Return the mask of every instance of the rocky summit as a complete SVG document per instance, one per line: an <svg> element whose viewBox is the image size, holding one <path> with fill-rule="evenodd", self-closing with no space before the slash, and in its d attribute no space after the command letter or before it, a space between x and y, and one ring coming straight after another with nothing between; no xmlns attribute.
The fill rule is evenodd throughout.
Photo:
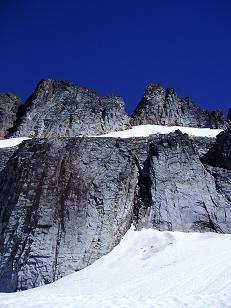
<svg viewBox="0 0 231 308"><path fill-rule="evenodd" d="M27 289L50 283L66 275L82 269L109 252L116 246L133 223L137 230L144 228L154 228L159 230L180 231L231 233L231 159L230 126L229 121L225 124L221 111L205 111L190 101L178 99L173 89L164 89L158 85L148 87L141 102L132 116L126 115L123 100L116 96L100 97L95 91L77 87L68 82L47 80L40 82L34 92L24 105L19 106L17 97L13 95L10 100L7 96L0 101L5 111L1 118L2 135L32 137L17 146L0 149L0 292L10 292ZM179 130L168 134L154 134L147 137L118 138L97 136L107 132L123 130L131 125L154 124L210 128L225 128L216 138L208 137L195 137L184 134Z"/></svg>
<svg viewBox="0 0 231 308"><path fill-rule="evenodd" d="M131 125L152 124L174 126L182 126L208 128L223 128L225 122L223 112L219 110L213 111L204 110L191 101L189 98L182 99L178 98L174 89L170 88L165 89L159 85L149 85L146 90L144 96L132 115L128 116L125 111L124 100L120 97L112 95L101 97L95 90L79 87L69 82L52 80L49 79L40 81L31 95L23 105L19 98L12 94L4 94L0 95L0 122L1 128L0 133L2 137L17 137L15 136L44 138L85 136L94 135L98 135L114 131L128 129Z"/></svg>
<svg viewBox="0 0 231 308"><path fill-rule="evenodd" d="M204 128L208 127L213 128L223 128L224 124L224 117L223 112L219 110L211 111L205 110L201 108L194 103L188 98L180 99L173 88L169 88L165 89L158 84L152 84L148 86L142 99L135 110L132 116L132 121L133 125L152 124L174 126L174 125L178 126L197 127Z"/></svg>
<svg viewBox="0 0 231 308"><path fill-rule="evenodd" d="M122 98L115 96L100 97L94 90L83 88L77 88L75 85L65 81L44 80L39 83L34 92L29 98L23 107L18 118L15 126L12 130L13 136L42 137L50 138L59 137L74 137L80 135L97 135L112 131L121 130L125 129L129 127L129 119L125 112Z"/></svg>

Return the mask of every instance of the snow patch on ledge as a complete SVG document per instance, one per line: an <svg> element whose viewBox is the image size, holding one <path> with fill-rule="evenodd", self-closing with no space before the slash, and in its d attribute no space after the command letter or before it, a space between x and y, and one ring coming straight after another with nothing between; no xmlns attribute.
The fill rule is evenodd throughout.
<svg viewBox="0 0 231 308"><path fill-rule="evenodd" d="M172 126L152 125L138 125L140 126L135 126L130 129L122 131L118 131L105 134L106 135L94 136L95 137L106 137L123 138L142 137L146 137L153 134L168 134L177 130L179 130L183 133L186 133L191 136L202 137L209 137L214 138L222 131L221 129L199 128L186 127L178 126Z"/></svg>
<svg viewBox="0 0 231 308"><path fill-rule="evenodd" d="M177 126L173 126L151 125L140 125L138 126L133 126L131 129L120 131L111 132L103 135L93 135L87 137L101 137L124 138L143 137L147 137L154 134L168 134L177 130L179 130L183 133L186 133L191 136L202 137L206 137L215 138L219 133L224 131L220 129L200 128L196 128ZM19 145L22 141L26 140L30 140L32 138L24 137L19 137L15 138L4 139L0 140L0 148L6 148L13 147ZM83 137L83 135L78 135L75 137Z"/></svg>
<svg viewBox="0 0 231 308"><path fill-rule="evenodd" d="M32 138L24 137L19 137L15 138L12 138L0 140L0 148L6 148L13 147L18 145L23 142L22 141L31 139Z"/></svg>

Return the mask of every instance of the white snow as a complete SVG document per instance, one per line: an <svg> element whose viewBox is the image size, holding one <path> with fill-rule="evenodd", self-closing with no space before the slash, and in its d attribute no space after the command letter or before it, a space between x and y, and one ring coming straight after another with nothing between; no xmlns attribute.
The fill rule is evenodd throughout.
<svg viewBox="0 0 231 308"><path fill-rule="evenodd" d="M105 137L122 138L145 137L154 134L168 134L175 131L179 129L183 133L187 133L188 135L202 137L215 137L222 131L221 129L199 128L195 128L176 126L149 125L141 125L139 126L135 126L130 129L121 131L117 131L102 135L98 135L90 136L88 137ZM0 148L4 148L13 147L19 145L23 140L27 140L32 138L24 137L14 138L4 139L0 140Z"/></svg>
<svg viewBox="0 0 231 308"><path fill-rule="evenodd" d="M22 292L7 294L0 294L0 308L25 308L30 307L53 308L107 308L123 308L146 308L157 307L164 308L169 307L173 308L194 307L208 308L221 307L231 307L231 235L208 233L161 232L151 229L144 229L136 232L132 226L118 246L114 248L112 252L98 260L92 265L82 270L57 281L53 284Z"/></svg>
<svg viewBox="0 0 231 308"><path fill-rule="evenodd" d="M14 138L4 139L0 140L0 148L6 148L13 147L19 145L22 141L30 139L31 138L23 137L17 137L19 138Z"/></svg>
<svg viewBox="0 0 231 308"><path fill-rule="evenodd" d="M219 129L201 128L196 128L177 126L172 126L152 125L138 125L140 126L135 126L128 130L112 132L104 135L96 136L94 137L112 137L119 138L142 137L146 137L153 134L168 134L175 131L175 130L179 130L183 133L187 133L188 135L202 137L215 137L223 130Z"/></svg>

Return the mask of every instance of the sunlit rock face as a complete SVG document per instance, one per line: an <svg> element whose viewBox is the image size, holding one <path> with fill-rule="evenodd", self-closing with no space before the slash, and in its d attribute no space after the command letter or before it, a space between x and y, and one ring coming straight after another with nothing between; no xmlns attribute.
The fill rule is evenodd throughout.
<svg viewBox="0 0 231 308"><path fill-rule="evenodd" d="M174 126L181 126L206 128L223 128L224 124L224 117L223 112L219 110L213 111L204 110L191 101L189 98L182 99L178 97L174 89L170 88L165 89L158 84L154 84L148 86L142 99L135 110L132 116L132 124L135 125L148 124L152 124Z"/></svg>
<svg viewBox="0 0 231 308"><path fill-rule="evenodd" d="M10 291L23 290L51 282L65 275L82 269L110 251L120 240L131 224L133 215L134 193L137 180L137 169L131 152L132 148L126 140L86 138L58 138L54 139L41 139L24 142L13 155L0 175L0 230L1 234L0 243L0 291ZM134 148L140 145L134 144Z"/></svg>
<svg viewBox="0 0 231 308"><path fill-rule="evenodd" d="M43 137L49 138L56 137L73 137L81 135L97 135L112 131L121 130L129 128L129 117L126 115L122 98L115 96L100 97L94 90L83 88L77 88L74 84L64 81L44 80L39 83L34 92L23 107L15 125L12 136Z"/></svg>
<svg viewBox="0 0 231 308"><path fill-rule="evenodd" d="M15 95L11 93L2 93L4 94L0 94L0 139L5 137L5 136L8 132L8 130L12 128L16 119L16 115L21 102L20 98Z"/></svg>
<svg viewBox="0 0 231 308"><path fill-rule="evenodd" d="M231 184L230 180L231 176L231 172L227 169L215 168L205 165L201 162L203 155L201 149L203 141L206 145L205 138L189 138L189 136L178 131L165 136L161 136L150 144L148 154L143 169L141 169L138 185L138 191L135 206L137 227L140 228L144 227L155 228L159 230L180 231L196 231L203 232L208 231L226 233L231 233ZM213 146L212 143L206 147Z"/></svg>
<svg viewBox="0 0 231 308"><path fill-rule="evenodd" d="M82 269L110 251L121 239L133 222L139 230L144 227L175 231L194 231L231 232L231 195L230 170L206 166L200 160L216 141L212 138L190 138L178 131L167 135L159 135L142 138L119 139L115 138L69 138L35 139L23 142L9 160L0 174L0 230L1 234L0 245L0 290L7 292L26 289L49 283L75 271Z"/></svg>

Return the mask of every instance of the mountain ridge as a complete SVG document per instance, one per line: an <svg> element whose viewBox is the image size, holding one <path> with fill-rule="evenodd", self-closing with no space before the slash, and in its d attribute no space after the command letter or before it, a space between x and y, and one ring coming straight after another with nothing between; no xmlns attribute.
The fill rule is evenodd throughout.
<svg viewBox="0 0 231 308"><path fill-rule="evenodd" d="M110 95L101 97L95 90L76 86L75 84L62 80L55 80L49 79L40 81L33 92L24 104L19 104L18 108L12 110L11 115L14 119L14 123L6 123L2 135L4 137L20 136L25 137L48 137L61 136L72 137L80 135L84 135L101 134L128 128L135 125L146 124L198 127L223 128L225 121L223 112L220 110L209 111L200 107L188 98L181 99L177 96L176 91L172 88L168 88L164 89L160 84L151 84L147 86L143 97L137 106L134 112L129 116L125 111L125 105L123 99L118 96ZM0 97L0 106L4 106L4 99ZM227 117L230 117L230 110Z"/></svg>

